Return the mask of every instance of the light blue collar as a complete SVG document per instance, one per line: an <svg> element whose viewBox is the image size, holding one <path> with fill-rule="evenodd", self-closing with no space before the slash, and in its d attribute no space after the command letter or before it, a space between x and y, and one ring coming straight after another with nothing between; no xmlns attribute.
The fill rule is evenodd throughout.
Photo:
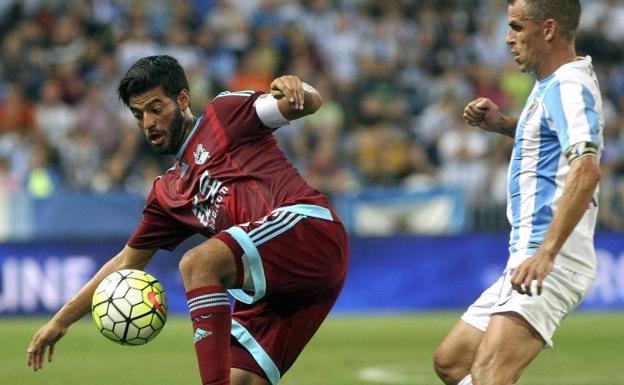
<svg viewBox="0 0 624 385"><path fill-rule="evenodd" d="M191 131L187 136L184 142L181 146L179 150L176 155L176 159L179 160L181 159L185 151L185 150L196 131L203 117L203 115L198 117Z"/></svg>

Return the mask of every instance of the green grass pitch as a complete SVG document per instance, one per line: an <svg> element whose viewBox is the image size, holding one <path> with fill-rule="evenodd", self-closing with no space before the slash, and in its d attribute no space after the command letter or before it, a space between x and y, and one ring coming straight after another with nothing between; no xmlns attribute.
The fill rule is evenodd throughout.
<svg viewBox="0 0 624 385"><path fill-rule="evenodd" d="M127 385L191 385L200 383L196 367L190 322L181 316L169 319L162 333L148 345L137 347L118 346L99 335L90 319L83 320L73 326L65 337L57 346L54 362L45 366L43 371L35 373L26 366L26 348L32 334L44 319L0 318L0 385ZM280 384L289 385L372 385L395 384L402 385L440 384L432 369L431 359L435 346L459 317L458 313L423 313L406 315L334 317L327 321L293 367L284 377ZM569 316L555 337L555 348L542 353L525 373L519 385L624 385L624 313L580 313Z"/></svg>

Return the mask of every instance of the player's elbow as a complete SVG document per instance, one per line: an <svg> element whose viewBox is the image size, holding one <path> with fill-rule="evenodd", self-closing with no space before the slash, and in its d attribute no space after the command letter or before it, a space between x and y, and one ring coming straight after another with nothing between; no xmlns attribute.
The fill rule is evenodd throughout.
<svg viewBox="0 0 624 385"><path fill-rule="evenodd" d="M323 99L316 89L309 86L310 90L306 89L305 100L305 109L308 114L312 114L319 110L323 103Z"/></svg>
<svg viewBox="0 0 624 385"><path fill-rule="evenodd" d="M601 170L595 157L588 156L581 158L572 163L571 180L575 180L578 185L593 191L601 179Z"/></svg>
<svg viewBox="0 0 624 385"><path fill-rule="evenodd" d="M588 162L585 166L583 171L583 178L586 185L592 187L592 189L598 184L601 178L601 172L600 168L596 162Z"/></svg>

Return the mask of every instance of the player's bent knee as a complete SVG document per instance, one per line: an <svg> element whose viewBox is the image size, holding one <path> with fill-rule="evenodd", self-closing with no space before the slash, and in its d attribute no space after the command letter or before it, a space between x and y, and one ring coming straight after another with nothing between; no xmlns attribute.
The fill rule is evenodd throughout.
<svg viewBox="0 0 624 385"><path fill-rule="evenodd" d="M442 345L435 351L433 362L434 369L439 378L447 385L455 385L469 373L470 367L463 367L462 363L454 358L452 354Z"/></svg>
<svg viewBox="0 0 624 385"><path fill-rule="evenodd" d="M231 385L270 385L270 382L256 374L248 371L236 368L231 368Z"/></svg>
<svg viewBox="0 0 624 385"><path fill-rule="evenodd" d="M181 259L179 263L179 268L186 290L206 285L215 284L220 284L224 286L229 287L234 280L236 272L236 268L231 252L218 249L206 244L202 244L186 252Z"/></svg>

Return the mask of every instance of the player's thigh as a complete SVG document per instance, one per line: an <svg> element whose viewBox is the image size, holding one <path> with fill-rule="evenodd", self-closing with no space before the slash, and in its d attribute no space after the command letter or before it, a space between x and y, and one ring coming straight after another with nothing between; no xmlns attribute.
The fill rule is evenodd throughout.
<svg viewBox="0 0 624 385"><path fill-rule="evenodd" d="M480 373L491 378L498 378L510 383L516 381L522 372L544 347L544 340L524 318L517 313L504 313L494 314L491 319L486 332L476 353L473 368L473 376Z"/></svg>
<svg viewBox="0 0 624 385"><path fill-rule="evenodd" d="M263 377L255 373L246 370L235 368L231 368L231 385L270 385L269 381Z"/></svg>
<svg viewBox="0 0 624 385"><path fill-rule="evenodd" d="M475 355L484 335L484 332L460 319L439 345L434 356L434 364L437 372L460 371L465 374L468 374L472 365ZM446 373L450 375L453 373Z"/></svg>
<svg viewBox="0 0 624 385"><path fill-rule="evenodd" d="M348 253L347 239L342 224L315 218L305 218L287 231L257 246L259 252L261 256L267 285L267 294L280 295L315 295L315 293L324 292L330 287L342 285L346 276Z"/></svg>

